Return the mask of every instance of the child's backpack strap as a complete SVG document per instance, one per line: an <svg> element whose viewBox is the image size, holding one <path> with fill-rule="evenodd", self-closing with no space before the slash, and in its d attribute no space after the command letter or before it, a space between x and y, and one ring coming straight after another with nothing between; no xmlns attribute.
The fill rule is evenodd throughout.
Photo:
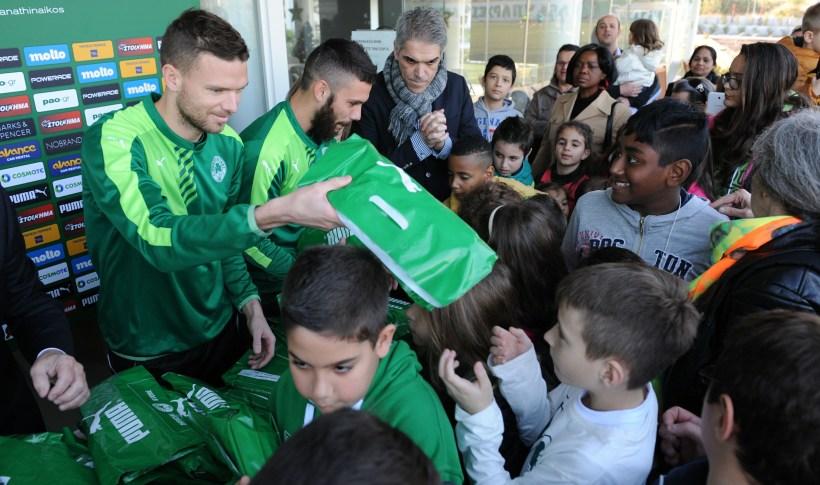
<svg viewBox="0 0 820 485"><path fill-rule="evenodd" d="M608 150L611 145L612 141L612 135L614 112L615 106L619 103L616 101L610 106L610 112L607 119L606 127L606 131L604 143L602 152Z"/></svg>

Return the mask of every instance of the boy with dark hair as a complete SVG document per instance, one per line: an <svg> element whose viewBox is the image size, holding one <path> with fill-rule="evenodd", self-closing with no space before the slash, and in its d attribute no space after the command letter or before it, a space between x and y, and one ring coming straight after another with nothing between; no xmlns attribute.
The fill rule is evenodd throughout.
<svg viewBox="0 0 820 485"><path fill-rule="evenodd" d="M531 187L522 184L516 180L509 178L495 176L491 146L483 137L471 136L457 140L454 144L448 162L448 171L450 179L451 196L443 203L453 211L458 212L462 198L488 182L496 181L509 186L524 197L530 197L539 193Z"/></svg>
<svg viewBox="0 0 820 485"><path fill-rule="evenodd" d="M368 413L347 409L342 409L320 417L298 432L281 446L251 483L256 484L310 485L314 484L335 485L361 484L366 483L376 485L439 485L441 481L431 461L405 434Z"/></svg>
<svg viewBox="0 0 820 485"><path fill-rule="evenodd" d="M713 369L707 374L710 384L704 400L700 418L682 408L674 407L664 413L660 429L661 449L669 463L676 464L687 458L685 450L704 450L709 462L698 460L675 469L659 480L660 484L728 483L741 485L753 483L768 484L820 483L820 449L817 445L816 431L820 425L820 318L814 314L782 310L772 310L752 315L731 330L724 350Z"/></svg>
<svg viewBox="0 0 820 485"><path fill-rule="evenodd" d="M512 178L525 185L532 187L534 183L531 166L528 160L533 141L533 133L529 125L520 116L506 119L499 124L492 137L493 161L496 171L501 177Z"/></svg>
<svg viewBox="0 0 820 485"><path fill-rule="evenodd" d="M481 84L484 89L484 94L474 104L475 119L483 137L488 141L492 141L494 132L502 121L511 117L522 117L521 113L513 106L513 102L508 97L516 80L516 68L514 60L506 55L493 55L487 62L484 73L481 79Z"/></svg>
<svg viewBox="0 0 820 485"><path fill-rule="evenodd" d="M390 283L388 275L377 259L365 250L349 246L318 246L300 254L287 276L282 293L282 319L288 343L291 369L282 376L275 399L274 417L284 441L313 420L315 416L346 408L368 411L409 436L433 461L443 481L461 483L463 479L452 429L440 402L432 388L419 374L421 367L414 352L403 342L393 342L395 326L385 324ZM352 298L356 298L356 304L350 304Z"/></svg>
<svg viewBox="0 0 820 485"><path fill-rule="evenodd" d="M581 197L571 217L562 247L568 265L571 269L592 250L604 247L620 247L633 251L649 264L689 281L704 271L710 264L709 229L716 223L727 219L710 206L707 201L689 194L684 188L697 172L709 149L709 136L705 114L688 105L669 99L663 99L641 108L627 122L620 137L620 147L613 153L610 169L610 187L605 191L593 191Z"/></svg>
<svg viewBox="0 0 820 485"><path fill-rule="evenodd" d="M254 204L284 195L294 190L314 160L318 146L340 135L352 122L360 119L362 106L368 98L377 70L359 43L343 39L329 39L314 49L307 58L302 76L290 96L256 120L240 134L245 145L241 200ZM251 275L266 303L273 300L272 294L279 291L283 280L294 260L296 243L301 230L297 225L275 229L270 236L245 252Z"/></svg>
<svg viewBox="0 0 820 485"><path fill-rule="evenodd" d="M494 327L489 367L515 414L521 439L532 448L517 482L548 484L582 483L621 484L644 484L652 464L657 422L657 401L649 381L688 349L694 339L699 315L688 298L685 282L648 266L631 263L607 263L577 270L563 279L557 290L558 322L545 335L556 374L563 384L548 392L531 341L521 329L511 327L509 331ZM500 484L512 482L497 451L503 429L501 414L493 399L492 386L482 363L475 365L477 384L458 377L453 370L458 364L452 351L446 349L439 364L439 372L456 403L456 431L469 476L479 484Z"/></svg>

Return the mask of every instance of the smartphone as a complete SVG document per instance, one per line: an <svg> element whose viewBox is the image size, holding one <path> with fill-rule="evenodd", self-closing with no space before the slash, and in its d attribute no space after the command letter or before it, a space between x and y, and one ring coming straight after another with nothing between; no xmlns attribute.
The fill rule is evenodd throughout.
<svg viewBox="0 0 820 485"><path fill-rule="evenodd" d="M706 115L713 115L717 114L722 111L725 107L725 93L721 92L710 92L708 95L706 107Z"/></svg>

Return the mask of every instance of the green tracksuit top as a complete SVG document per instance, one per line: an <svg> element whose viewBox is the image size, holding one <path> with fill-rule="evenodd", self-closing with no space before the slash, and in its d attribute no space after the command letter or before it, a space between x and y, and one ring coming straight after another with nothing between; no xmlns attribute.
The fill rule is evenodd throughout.
<svg viewBox="0 0 820 485"><path fill-rule="evenodd" d="M278 104L271 110L256 120L240 134L245 146L245 158L243 170L243 182L240 201L252 204L262 204L270 199L287 194L297 188L299 182L315 159L317 146L301 128L287 100ZM295 258L296 242L301 230L300 226L291 225L276 228L267 239L246 251L246 257L251 264L251 275L262 292L278 292L285 277Z"/></svg>
<svg viewBox="0 0 820 485"><path fill-rule="evenodd" d="M218 134L207 134L200 142L192 143L174 133L157 112L154 103L159 97L155 95L139 104L107 115L87 130L82 148L83 170L83 196L87 243L94 264L100 277L99 324L109 348L120 355L137 361L190 349L212 339L222 330L234 311L259 295L248 274L241 252L258 242L265 234L256 225L252 206L236 203L240 187L242 155L242 143L236 132L227 126Z"/></svg>
<svg viewBox="0 0 820 485"><path fill-rule="evenodd" d="M387 355L381 360L361 406L361 410L368 412L406 434L431 460L441 476L442 481L460 484L464 481L452 426L436 393L420 374L421 366L415 354L404 341L394 341ZM306 416L313 407L296 389L291 372L288 370L282 375L275 398L274 418L283 441L289 438L305 425ZM314 409L314 418L320 414L319 409Z"/></svg>

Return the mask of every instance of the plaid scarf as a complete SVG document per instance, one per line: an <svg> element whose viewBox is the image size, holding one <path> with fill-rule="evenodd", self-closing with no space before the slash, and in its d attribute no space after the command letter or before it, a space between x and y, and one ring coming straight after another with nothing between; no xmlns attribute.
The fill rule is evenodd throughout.
<svg viewBox="0 0 820 485"><path fill-rule="evenodd" d="M439 97L446 87L447 79L447 71L443 56L435 77L423 93L417 94L410 91L407 87L399 69L399 64L391 53L386 60L383 71L388 92L396 104L391 112L388 129L399 145L403 144L413 133L417 128L419 118L432 111L432 102Z"/></svg>

